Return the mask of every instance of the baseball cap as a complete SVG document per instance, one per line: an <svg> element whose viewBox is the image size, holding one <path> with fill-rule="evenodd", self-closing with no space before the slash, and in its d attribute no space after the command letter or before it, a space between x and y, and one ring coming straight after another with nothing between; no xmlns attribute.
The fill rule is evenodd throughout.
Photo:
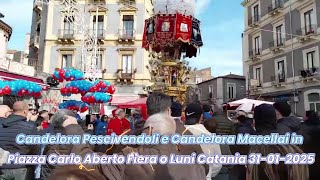
<svg viewBox="0 0 320 180"><path fill-rule="evenodd" d="M192 103L188 105L187 106L185 110L185 112L186 120L191 119L196 119L198 120L201 116L203 114L203 110L200 104L196 103Z"/></svg>

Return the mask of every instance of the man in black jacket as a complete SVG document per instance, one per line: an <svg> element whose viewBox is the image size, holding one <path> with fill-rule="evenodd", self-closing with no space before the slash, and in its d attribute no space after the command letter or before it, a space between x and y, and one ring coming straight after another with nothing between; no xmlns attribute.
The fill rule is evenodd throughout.
<svg viewBox="0 0 320 180"><path fill-rule="evenodd" d="M37 133L37 129L34 122L30 121L26 121L29 116L31 121L38 117L29 114L29 107L27 103L20 101L14 103L13 108L13 112L2 124L3 127L0 132L0 147L5 150L13 154L15 153L19 153L22 155L37 155L38 151L38 146L18 145L16 142L16 136L21 133L28 135ZM9 164L5 164L0 167L0 179L6 179L25 180L34 178L34 167L32 166L19 165Z"/></svg>
<svg viewBox="0 0 320 180"><path fill-rule="evenodd" d="M279 134L286 134L287 132L291 133L293 132L297 132L299 129L301 124L301 120L298 118L294 116L291 116L291 109L290 105L286 102L277 102L272 106L274 107L276 111L277 123L277 130Z"/></svg>

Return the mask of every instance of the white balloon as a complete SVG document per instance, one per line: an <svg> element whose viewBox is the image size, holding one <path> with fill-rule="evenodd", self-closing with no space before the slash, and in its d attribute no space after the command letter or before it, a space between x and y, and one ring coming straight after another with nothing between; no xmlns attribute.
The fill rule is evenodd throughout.
<svg viewBox="0 0 320 180"><path fill-rule="evenodd" d="M156 14L170 14L181 13L181 14L194 16L196 4L196 0L154 0L154 9Z"/></svg>

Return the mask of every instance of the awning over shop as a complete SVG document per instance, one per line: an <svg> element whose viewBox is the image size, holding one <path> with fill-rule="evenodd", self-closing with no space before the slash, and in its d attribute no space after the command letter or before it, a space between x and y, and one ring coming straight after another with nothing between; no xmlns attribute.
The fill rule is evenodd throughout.
<svg viewBox="0 0 320 180"><path fill-rule="evenodd" d="M120 95L113 95L111 103L111 105L117 105L126 104L127 102L134 101L140 98L138 97L140 96Z"/></svg>
<svg viewBox="0 0 320 180"><path fill-rule="evenodd" d="M19 79L28 81L33 82L39 84L42 88L42 89L46 91L48 90L50 86L46 84L41 80L43 79L40 79L33 77L22 75L21 75L14 73L2 71L0 71L0 79L9 81L13 80L17 80Z"/></svg>
<svg viewBox="0 0 320 180"><path fill-rule="evenodd" d="M144 120L145 119L146 121L147 117L147 107L146 105L147 97L142 97L144 98L140 98L136 100L128 102L123 104L119 104L118 107L121 108L135 108L140 109L140 112Z"/></svg>

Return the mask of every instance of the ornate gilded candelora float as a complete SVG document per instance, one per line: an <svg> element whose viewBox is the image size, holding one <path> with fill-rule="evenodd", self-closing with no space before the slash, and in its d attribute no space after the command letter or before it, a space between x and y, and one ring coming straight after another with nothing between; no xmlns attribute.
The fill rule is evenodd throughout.
<svg viewBox="0 0 320 180"><path fill-rule="evenodd" d="M194 17L195 12L196 0L153 0L154 6L153 14L150 18L145 20L143 42L142 46L150 53L149 65L146 66L151 75L151 79L154 84L146 89L150 92L160 91L178 99L178 101L185 103L186 99L187 85L186 85L191 75L193 69L189 66L189 62L183 59L188 58L196 57L199 48L203 45L200 28L200 21Z"/></svg>

